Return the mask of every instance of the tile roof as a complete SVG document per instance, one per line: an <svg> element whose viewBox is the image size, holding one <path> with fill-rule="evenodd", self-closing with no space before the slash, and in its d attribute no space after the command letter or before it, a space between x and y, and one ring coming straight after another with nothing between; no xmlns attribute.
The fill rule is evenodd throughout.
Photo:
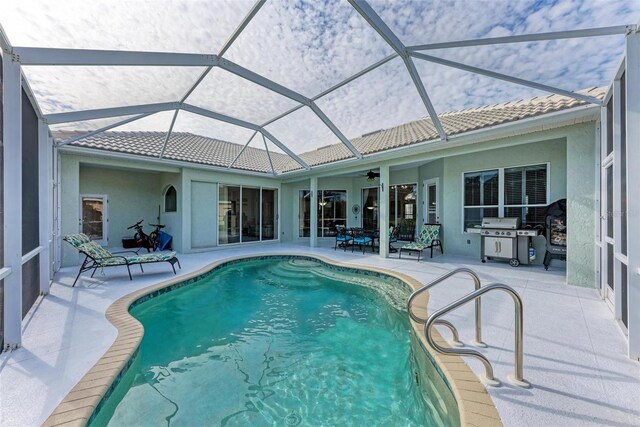
<svg viewBox="0 0 640 427"><path fill-rule="evenodd" d="M242 145L184 132L173 132L167 144L163 158L167 159L214 166L227 167L235 158L242 149ZM166 132L132 132L108 131L88 137L70 144L72 146L88 148L153 157L159 157L166 137ZM266 151L248 146L235 163L234 169L268 173L272 171ZM288 155L275 152L270 152L275 169L280 171L290 167L291 160ZM60 131L53 134L56 141L62 141L82 134L83 132Z"/></svg>
<svg viewBox="0 0 640 427"><path fill-rule="evenodd" d="M563 96L554 94L546 96L439 114L445 133L450 136L585 105L586 102ZM172 133L165 151L165 158L201 164L226 167L242 149L241 145L187 133ZM437 141L439 137L431 119L427 117L387 129L351 139L352 144L364 155L370 154L427 141ZM162 132L119 132L109 131L74 142L72 146L83 147L154 157L159 157L166 134ZM314 166L351 158L351 153L343 144L334 144L300 154L301 158L311 166ZM265 150L248 147L235 163L233 168L266 173L272 171ZM277 172L285 172L301 169L299 164L284 154L271 152L272 161ZM577 92L602 99L607 88L601 87L582 90ZM54 132L54 139L61 141L80 134L79 132Z"/></svg>

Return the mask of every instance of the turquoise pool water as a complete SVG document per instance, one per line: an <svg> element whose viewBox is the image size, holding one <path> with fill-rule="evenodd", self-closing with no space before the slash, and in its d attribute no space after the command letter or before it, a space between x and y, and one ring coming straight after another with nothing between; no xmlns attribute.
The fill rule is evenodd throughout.
<svg viewBox="0 0 640 427"><path fill-rule="evenodd" d="M136 426L195 426L214 425L237 426L435 426L457 424L457 415L448 390L435 371L417 374L421 349L412 352L409 324L404 306L409 290L381 278L326 268L322 263L304 259L250 260L222 267L204 279L154 298L132 308L130 313L144 325L145 332L137 358L121 382L93 420L92 425Z"/></svg>

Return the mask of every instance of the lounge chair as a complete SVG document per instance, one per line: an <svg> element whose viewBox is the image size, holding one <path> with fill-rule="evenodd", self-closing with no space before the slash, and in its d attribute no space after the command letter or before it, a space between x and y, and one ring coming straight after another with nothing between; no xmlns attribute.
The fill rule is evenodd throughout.
<svg viewBox="0 0 640 427"><path fill-rule="evenodd" d="M338 246L343 247L346 253L346 249L350 242L352 242L353 238L347 231L346 227L343 225L336 225L336 238L334 250L336 250Z"/></svg>
<svg viewBox="0 0 640 427"><path fill-rule="evenodd" d="M402 252L406 251L410 253L417 252L419 262L421 253L425 249L430 248L430 258L433 258L433 247L439 247L443 255L443 247L440 238L441 224L423 224L421 227L417 240L406 244L400 248L399 257L401 259Z"/></svg>
<svg viewBox="0 0 640 427"><path fill-rule="evenodd" d="M139 264L142 272L144 272L142 264L160 262L166 262L170 263L176 275L175 264L180 268L180 264L175 252L159 253L138 254L132 251L111 253L84 234L83 233L64 236L64 240L85 256L85 258L76 277L72 286L74 286L82 273L86 271L93 270L91 276L92 278L98 268L121 266L126 266L127 268L130 280L132 280L130 266ZM125 253L130 253L135 254L129 256L119 255Z"/></svg>

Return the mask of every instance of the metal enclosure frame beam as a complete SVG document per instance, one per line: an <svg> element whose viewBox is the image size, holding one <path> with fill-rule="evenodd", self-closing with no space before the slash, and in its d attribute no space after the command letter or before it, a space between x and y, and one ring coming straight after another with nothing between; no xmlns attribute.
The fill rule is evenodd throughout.
<svg viewBox="0 0 640 427"><path fill-rule="evenodd" d="M409 46L407 48L408 51L416 51L442 49L502 44L530 42L564 39L592 37L628 34L630 32L635 31L636 25L624 25L620 26L615 26L585 29L543 33L497 37L465 40L433 43Z"/></svg>
<svg viewBox="0 0 640 427"><path fill-rule="evenodd" d="M22 291L23 285L22 262L22 129L22 78L20 64L10 55L5 54L2 59L3 75L2 88L3 112L3 195L4 217L3 224L4 234L3 238L4 252L3 267L10 269L10 273L4 279L4 301L3 316L5 349L14 349L20 347L22 342Z"/></svg>
<svg viewBox="0 0 640 427"><path fill-rule="evenodd" d="M220 59L218 66L223 69L242 78L288 98L310 108L318 117L352 153L357 159L362 159L362 155L351 143L346 137L312 100L290 89L271 80L226 59Z"/></svg>
<svg viewBox="0 0 640 427"><path fill-rule="evenodd" d="M258 130L256 130L244 145L237 155L234 158L229 164L226 169L231 169L232 167L240 157L242 154L246 149L252 140L258 132Z"/></svg>
<svg viewBox="0 0 640 427"><path fill-rule="evenodd" d="M258 0L253 6L240 24L232 34L225 42L222 47L219 51L217 56L220 58L222 57L240 35L262 7L266 2L266 0Z"/></svg>
<svg viewBox="0 0 640 427"><path fill-rule="evenodd" d="M205 109L188 104L182 104L180 109L206 117L256 131L260 132L268 138L277 146L284 151L305 169L310 169L309 165L297 155L271 134L267 130L256 124Z"/></svg>
<svg viewBox="0 0 640 427"><path fill-rule="evenodd" d="M492 71L452 61L416 52L411 52L410 55L416 58L446 66L494 78L512 83L561 95L597 105L602 105L602 101L597 98L546 85Z"/></svg>
<svg viewBox="0 0 640 427"><path fill-rule="evenodd" d="M44 116L44 122L50 125L56 124L107 118L150 113L173 110L178 107L178 103L174 102L168 102L164 103L148 104L141 105L120 107L86 110L49 114Z"/></svg>
<svg viewBox="0 0 640 427"><path fill-rule="evenodd" d="M78 136L67 139L58 143L57 146L62 146L67 145L72 143L92 136L103 132L143 118L151 115L156 113L144 113L139 115L132 117L126 119L103 127L96 130L90 131L82 134Z"/></svg>
<svg viewBox="0 0 640 427"><path fill-rule="evenodd" d="M412 80L435 127L441 139L446 140L447 136L430 99L413 61L408 52L406 47L389 27L365 0L348 0L351 5L365 20L396 52L403 60Z"/></svg>
<svg viewBox="0 0 640 427"><path fill-rule="evenodd" d="M19 47L15 47L11 50L22 66L181 66L215 66L218 61L217 55L205 54L162 52L127 51L111 50L73 49Z"/></svg>
<svg viewBox="0 0 640 427"><path fill-rule="evenodd" d="M274 167L271 156L264 134L261 134L263 141L265 149L265 150L267 153L268 158L272 172L272 173L275 177L277 174L277 173Z"/></svg>
<svg viewBox="0 0 640 427"><path fill-rule="evenodd" d="M626 118L627 178L627 187L630 196L633 188L637 188L640 181L640 169L634 165L640 157L640 33L636 32L627 36L626 41L625 85L626 89L626 102L627 114ZM627 297L630 302L628 314L628 340L629 346L628 353L629 357L636 360L640 359L640 299L640 240L636 238L628 238L627 256L628 260L628 287ZM640 232L640 222L638 218L640 211L640 199L636 197L628 197L627 202L627 236L638 236Z"/></svg>
<svg viewBox="0 0 640 427"><path fill-rule="evenodd" d="M218 65L220 59L251 21L265 3L267 0L258 0L239 25L227 41L226 41L216 57L215 63L210 64L183 96L178 103L182 105L210 72L213 68L213 67ZM179 113L179 108L177 108L172 118L172 120L163 144L159 158L162 159Z"/></svg>
<svg viewBox="0 0 640 427"><path fill-rule="evenodd" d="M316 101L326 95L340 88L354 80L385 64L399 55L394 53L358 72L311 98L311 101ZM264 127L272 123L304 107L304 105L299 105L277 116L270 119L261 125Z"/></svg>
<svg viewBox="0 0 640 427"><path fill-rule="evenodd" d="M53 156L53 146L48 127L42 120L38 120L38 171L39 211L39 246L43 248L39 255L40 293L44 295L49 293L51 275L53 268L52 262L53 224L53 205L52 194L53 176L52 172L53 168L52 160Z"/></svg>

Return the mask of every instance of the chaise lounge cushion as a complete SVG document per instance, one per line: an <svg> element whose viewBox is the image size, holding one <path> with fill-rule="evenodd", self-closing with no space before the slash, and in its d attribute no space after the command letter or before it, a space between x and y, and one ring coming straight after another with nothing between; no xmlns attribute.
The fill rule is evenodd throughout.
<svg viewBox="0 0 640 427"><path fill-rule="evenodd" d="M90 237L85 234L81 233L77 233L79 234L75 234L64 236L64 240L71 244L75 249L79 249L80 246L84 244L88 243L91 241Z"/></svg>
<svg viewBox="0 0 640 427"><path fill-rule="evenodd" d="M422 224L417 240L414 242L410 242L402 246L400 250L400 257L403 250L404 251L414 251L418 252L418 261L420 257L420 254L424 249L431 248L431 255L432 257L434 247L439 247L443 254L442 244L439 238L441 226L440 224Z"/></svg>
<svg viewBox="0 0 640 427"><path fill-rule="evenodd" d="M433 242L435 240L439 238L440 226L438 225L422 225L417 241L417 243L424 245L426 247L430 246Z"/></svg>
<svg viewBox="0 0 640 427"><path fill-rule="evenodd" d="M115 256L94 241L89 241L78 246L77 250L87 255L95 261L97 265L102 266L106 266L123 265L127 264L126 258L121 256Z"/></svg>
<svg viewBox="0 0 640 427"><path fill-rule="evenodd" d="M176 252L167 252L165 253L152 253L142 254L130 256L125 257L129 264L137 264L154 262L169 261L176 257Z"/></svg>

